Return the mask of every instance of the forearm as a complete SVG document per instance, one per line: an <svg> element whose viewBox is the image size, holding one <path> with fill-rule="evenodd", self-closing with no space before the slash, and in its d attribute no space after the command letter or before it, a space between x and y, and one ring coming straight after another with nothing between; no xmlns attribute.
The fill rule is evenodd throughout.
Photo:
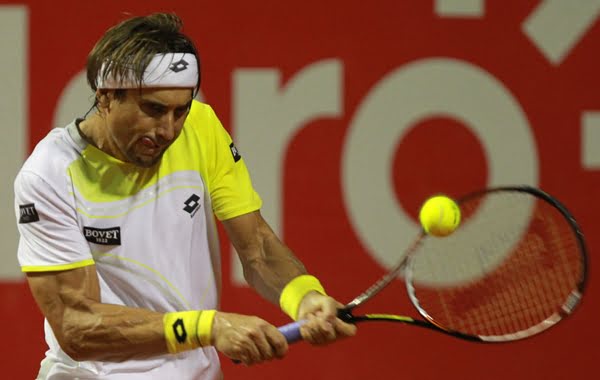
<svg viewBox="0 0 600 380"><path fill-rule="evenodd" d="M264 239L262 246L250 247L248 249L257 251L251 254L240 255L248 259L242 258L244 270L244 275L247 282L262 296L275 304L279 304L279 298L282 290L290 281L296 277L306 273L306 270L302 263L295 257L291 250L275 237L268 237Z"/></svg>
<svg viewBox="0 0 600 380"><path fill-rule="evenodd" d="M304 266L295 256L287 246L283 244L257 211L224 221L225 230L236 249L243 265L246 281L266 299L280 306L291 318L296 319L300 302L306 294L314 290L321 294L325 293L323 288L316 278L309 276L304 276L307 272Z"/></svg>
<svg viewBox="0 0 600 380"><path fill-rule="evenodd" d="M122 361L130 359L140 359L170 353L175 353L209 345L215 311L211 310L161 313L147 309L102 303L95 264L71 270L52 272L28 273L27 278L34 297L40 309L48 321L63 351L75 360Z"/></svg>
<svg viewBox="0 0 600 380"><path fill-rule="evenodd" d="M145 358L168 353L164 334L163 319L163 313L144 309L92 302L73 305L65 308L61 326L57 326L56 332L62 347L65 352L77 360L122 361L135 358Z"/></svg>

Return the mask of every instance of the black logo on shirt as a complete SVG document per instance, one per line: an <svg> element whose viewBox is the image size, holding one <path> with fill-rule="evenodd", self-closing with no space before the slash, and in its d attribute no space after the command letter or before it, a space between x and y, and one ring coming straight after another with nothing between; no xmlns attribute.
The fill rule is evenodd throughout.
<svg viewBox="0 0 600 380"><path fill-rule="evenodd" d="M234 162L238 162L241 158L241 156L238 150L235 146L233 142L229 146L234 159Z"/></svg>
<svg viewBox="0 0 600 380"><path fill-rule="evenodd" d="M186 70L189 63L187 62L183 59L180 60L171 64L169 68L170 68L170 70L176 73Z"/></svg>
<svg viewBox="0 0 600 380"><path fill-rule="evenodd" d="M182 209L185 211L189 213L191 218L192 217L193 217L200 207L200 203L198 202L200 199L199 195L194 194L188 198L184 203L186 206Z"/></svg>
<svg viewBox="0 0 600 380"><path fill-rule="evenodd" d="M18 223L21 224L25 224L39 221L39 216L37 212L33 203L29 203L31 204L19 205L20 213L20 215Z"/></svg>
<svg viewBox="0 0 600 380"><path fill-rule="evenodd" d="M92 243L104 245L121 245L121 234L120 227L104 228L98 228L86 227L84 226L83 230L84 236L86 240Z"/></svg>

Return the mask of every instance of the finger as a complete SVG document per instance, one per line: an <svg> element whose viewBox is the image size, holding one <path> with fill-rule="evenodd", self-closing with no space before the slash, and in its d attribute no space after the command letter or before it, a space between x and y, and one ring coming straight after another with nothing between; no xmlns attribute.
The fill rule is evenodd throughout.
<svg viewBox="0 0 600 380"><path fill-rule="evenodd" d="M247 351L244 345L238 344L234 347L232 347L230 351L227 351L226 355L236 363L238 364L240 363L245 365L248 366L252 364L252 361L247 354Z"/></svg>
<svg viewBox="0 0 600 380"><path fill-rule="evenodd" d="M322 315L327 319L332 320L336 318L337 317L338 307L339 302L335 301L333 298L329 297L327 301L323 303L321 311L322 311Z"/></svg>
<svg viewBox="0 0 600 380"><path fill-rule="evenodd" d="M250 337L247 337L243 345L244 349L243 350L244 353L242 354L246 359L246 361L242 360L244 364L249 365L261 362L261 354L258 348Z"/></svg>
<svg viewBox="0 0 600 380"><path fill-rule="evenodd" d="M301 334L303 340L311 344L317 344L317 340L316 339L313 335L313 331L309 326L305 325L303 325L300 330Z"/></svg>
<svg viewBox="0 0 600 380"><path fill-rule="evenodd" d="M271 347L274 356L280 359L284 357L288 350L288 344L286 339L282 333L278 329L272 326L266 330L265 333L266 338Z"/></svg>
<svg viewBox="0 0 600 380"><path fill-rule="evenodd" d="M316 334L319 338L319 342L322 344L328 343L336 339L336 331L332 322L327 319L323 319L317 318L317 323L315 328L317 333Z"/></svg>
<svg viewBox="0 0 600 380"><path fill-rule="evenodd" d="M242 355L236 360L247 366L253 365L252 364L252 362L247 355Z"/></svg>
<svg viewBox="0 0 600 380"><path fill-rule="evenodd" d="M305 340L312 344L321 345L328 343L336 339L336 333L332 323L325 319L315 317L311 317L304 327L303 327L304 331L300 330Z"/></svg>
<svg viewBox="0 0 600 380"><path fill-rule="evenodd" d="M253 337L255 345L260 355L260 361L271 360L274 356L273 349L264 332L262 330Z"/></svg>
<svg viewBox="0 0 600 380"><path fill-rule="evenodd" d="M305 320L305 323L300 327L300 331L303 339L309 343L314 344L316 343L316 340L314 336L314 321L316 317L313 315L308 315Z"/></svg>
<svg viewBox="0 0 600 380"><path fill-rule="evenodd" d="M339 302L335 301L332 297L324 297L322 302L319 304L319 308L310 313L309 314L326 319L332 320L337 317L338 310L338 306Z"/></svg>
<svg viewBox="0 0 600 380"><path fill-rule="evenodd" d="M336 319L333 323L334 328L336 332L337 337L350 337L356 335L357 329L356 325L348 323L345 322L339 319Z"/></svg>

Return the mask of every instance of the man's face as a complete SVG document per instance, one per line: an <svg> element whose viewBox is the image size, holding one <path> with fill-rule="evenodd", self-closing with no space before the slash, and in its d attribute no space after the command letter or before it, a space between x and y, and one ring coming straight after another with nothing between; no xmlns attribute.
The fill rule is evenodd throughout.
<svg viewBox="0 0 600 380"><path fill-rule="evenodd" d="M115 150L111 153L118 158L142 167L150 167L159 161L165 151L175 140L179 136L191 105L192 99L192 89L143 89L141 90L128 90L124 99L114 99L114 93L108 95L109 101L108 107L104 108L110 150Z"/></svg>

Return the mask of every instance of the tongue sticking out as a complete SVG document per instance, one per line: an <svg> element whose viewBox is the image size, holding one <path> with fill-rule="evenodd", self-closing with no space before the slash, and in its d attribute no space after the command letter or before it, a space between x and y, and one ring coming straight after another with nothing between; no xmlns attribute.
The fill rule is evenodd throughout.
<svg viewBox="0 0 600 380"><path fill-rule="evenodd" d="M141 143L146 147L151 148L155 148L156 146L156 145L150 138L146 137L142 137L140 140Z"/></svg>

